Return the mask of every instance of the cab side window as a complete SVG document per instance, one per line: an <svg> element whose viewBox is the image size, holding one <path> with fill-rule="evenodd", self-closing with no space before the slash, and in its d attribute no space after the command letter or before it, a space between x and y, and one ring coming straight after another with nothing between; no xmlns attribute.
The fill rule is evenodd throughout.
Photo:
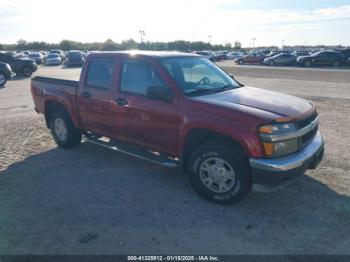
<svg viewBox="0 0 350 262"><path fill-rule="evenodd" d="M126 60L122 68L121 81L121 92L128 92L146 96L148 87L154 87L165 86L155 70L152 65L145 63L141 61L133 60Z"/></svg>
<svg viewBox="0 0 350 262"><path fill-rule="evenodd" d="M90 61L88 68L88 71L86 79L86 85L89 87L101 89L110 89L112 86L112 80L114 64L114 59L112 58L95 58Z"/></svg>

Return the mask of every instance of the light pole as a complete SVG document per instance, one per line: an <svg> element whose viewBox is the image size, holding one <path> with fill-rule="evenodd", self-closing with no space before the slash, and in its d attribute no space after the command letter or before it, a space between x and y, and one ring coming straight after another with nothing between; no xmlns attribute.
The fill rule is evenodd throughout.
<svg viewBox="0 0 350 262"><path fill-rule="evenodd" d="M145 31L143 30L139 30L139 32L141 40L141 45L143 42L143 38L145 35Z"/></svg>
<svg viewBox="0 0 350 262"><path fill-rule="evenodd" d="M210 46L211 44L212 35L208 35L209 43Z"/></svg>
<svg viewBox="0 0 350 262"><path fill-rule="evenodd" d="M255 48L255 44L256 38L254 36L252 39L253 50Z"/></svg>
<svg viewBox="0 0 350 262"><path fill-rule="evenodd" d="M284 48L284 40L282 40L282 51Z"/></svg>

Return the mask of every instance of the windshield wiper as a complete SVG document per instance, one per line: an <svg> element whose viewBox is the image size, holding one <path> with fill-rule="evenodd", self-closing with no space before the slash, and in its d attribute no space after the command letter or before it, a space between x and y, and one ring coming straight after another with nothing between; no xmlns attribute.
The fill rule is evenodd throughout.
<svg viewBox="0 0 350 262"><path fill-rule="evenodd" d="M210 88L198 88L194 89L185 93L188 95L197 95L209 93L217 92L216 89Z"/></svg>
<svg viewBox="0 0 350 262"><path fill-rule="evenodd" d="M216 92L221 92L234 89L237 88L232 85L225 85L225 86L218 88L215 89Z"/></svg>
<svg viewBox="0 0 350 262"><path fill-rule="evenodd" d="M218 88L198 88L187 92L186 94L189 95L199 95L209 93L216 93L225 91L234 89L237 88L231 85L225 85L225 86Z"/></svg>

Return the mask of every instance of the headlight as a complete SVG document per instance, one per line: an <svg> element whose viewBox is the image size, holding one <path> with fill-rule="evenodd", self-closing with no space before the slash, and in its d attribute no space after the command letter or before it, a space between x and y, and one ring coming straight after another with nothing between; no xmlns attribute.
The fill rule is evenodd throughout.
<svg viewBox="0 0 350 262"><path fill-rule="evenodd" d="M276 157L286 155L298 151L298 138L288 139L288 136L296 130L294 123L274 123L276 124L260 126L259 130L259 134L263 145L265 156L270 157Z"/></svg>

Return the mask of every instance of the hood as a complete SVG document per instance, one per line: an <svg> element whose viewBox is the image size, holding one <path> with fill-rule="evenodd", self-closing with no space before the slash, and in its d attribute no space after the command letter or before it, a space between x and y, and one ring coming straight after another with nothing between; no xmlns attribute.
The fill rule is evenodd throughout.
<svg viewBox="0 0 350 262"><path fill-rule="evenodd" d="M266 90L252 87L245 86L243 87L223 92L203 96L193 97L194 100L200 101L220 106L242 111L256 116L271 120L278 118L292 117L293 118L300 116L312 110L313 106L310 102L304 99L286 94Z"/></svg>

